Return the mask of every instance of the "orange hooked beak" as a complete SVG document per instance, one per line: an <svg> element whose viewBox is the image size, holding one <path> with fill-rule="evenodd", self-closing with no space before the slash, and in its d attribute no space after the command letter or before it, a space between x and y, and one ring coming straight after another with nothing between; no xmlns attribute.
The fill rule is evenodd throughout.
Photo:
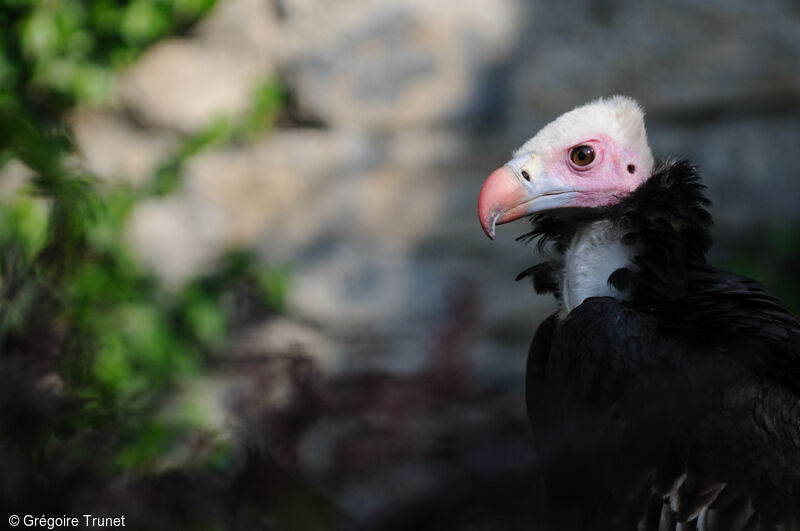
<svg viewBox="0 0 800 531"><path fill-rule="evenodd" d="M491 173L485 182L481 190L478 201L478 212L481 225L488 238L494 239L495 233L495 226L512 221L524 216L527 210L526 202L529 198L528 190L520 183L518 178L510 167L504 166Z"/></svg>
<svg viewBox="0 0 800 531"><path fill-rule="evenodd" d="M551 178L542 170L541 158L534 154L524 154L513 159L505 165L491 173L483 185L478 200L478 215L481 226L488 237L494 239L496 225L507 223L536 212L565 206L574 195L571 190L565 190L562 184Z"/></svg>

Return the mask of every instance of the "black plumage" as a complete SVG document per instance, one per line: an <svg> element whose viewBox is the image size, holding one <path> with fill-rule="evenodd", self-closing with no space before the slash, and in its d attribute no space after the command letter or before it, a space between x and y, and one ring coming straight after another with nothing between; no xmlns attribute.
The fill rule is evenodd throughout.
<svg viewBox="0 0 800 531"><path fill-rule="evenodd" d="M800 322L756 281L712 267L705 258L711 244L709 204L695 169L687 162L663 162L640 187L611 206L554 210L532 215L533 230L522 238L537 239L552 259L522 272L519 278L531 277L537 292L562 296L565 252L582 226L606 219L620 232L620 241L631 250L631 265L613 271L607 281L625 296L588 298L566 315L553 314L539 326L530 349L526 381L528 410L548 495L552 521L555 529L689 529L708 530L775 529L778 524L789 525L800 509Z"/></svg>

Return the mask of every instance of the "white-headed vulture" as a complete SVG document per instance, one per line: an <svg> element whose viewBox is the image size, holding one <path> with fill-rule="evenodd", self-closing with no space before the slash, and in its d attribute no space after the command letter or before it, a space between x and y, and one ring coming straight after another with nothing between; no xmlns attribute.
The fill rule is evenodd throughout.
<svg viewBox="0 0 800 531"><path fill-rule="evenodd" d="M536 292L554 294L560 308L537 328L529 354L526 381L527 407L554 528L568 530L736 530L797 529L800 506L800 321L757 281L715 268L707 262L712 220L696 169L686 161L655 162L647 141L642 108L630 98L618 96L592 102L558 117L516 151L512 159L489 176L481 190L478 205L480 224L490 238L498 225L529 215L534 229L525 236L537 240L547 260L519 274L532 279Z"/></svg>

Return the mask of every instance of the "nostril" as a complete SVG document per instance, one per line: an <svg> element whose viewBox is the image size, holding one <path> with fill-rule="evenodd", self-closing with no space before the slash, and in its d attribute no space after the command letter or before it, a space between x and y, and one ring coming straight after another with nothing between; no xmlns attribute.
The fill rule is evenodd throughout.
<svg viewBox="0 0 800 531"><path fill-rule="evenodd" d="M627 167L627 171L631 174L633 174L635 171L635 167L633 164L629 164Z"/></svg>
<svg viewBox="0 0 800 531"><path fill-rule="evenodd" d="M530 176L528 172L524 170L522 170L521 173L522 177L527 181L530 181Z"/></svg>

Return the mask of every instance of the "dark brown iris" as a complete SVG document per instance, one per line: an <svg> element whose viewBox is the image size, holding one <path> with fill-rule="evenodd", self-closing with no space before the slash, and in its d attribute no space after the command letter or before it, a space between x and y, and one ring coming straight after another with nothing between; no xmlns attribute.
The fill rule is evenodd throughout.
<svg viewBox="0 0 800 531"><path fill-rule="evenodd" d="M570 159L573 164L581 167L586 166L592 162L595 157L595 153L592 147L588 145L581 145L572 149L570 153Z"/></svg>

